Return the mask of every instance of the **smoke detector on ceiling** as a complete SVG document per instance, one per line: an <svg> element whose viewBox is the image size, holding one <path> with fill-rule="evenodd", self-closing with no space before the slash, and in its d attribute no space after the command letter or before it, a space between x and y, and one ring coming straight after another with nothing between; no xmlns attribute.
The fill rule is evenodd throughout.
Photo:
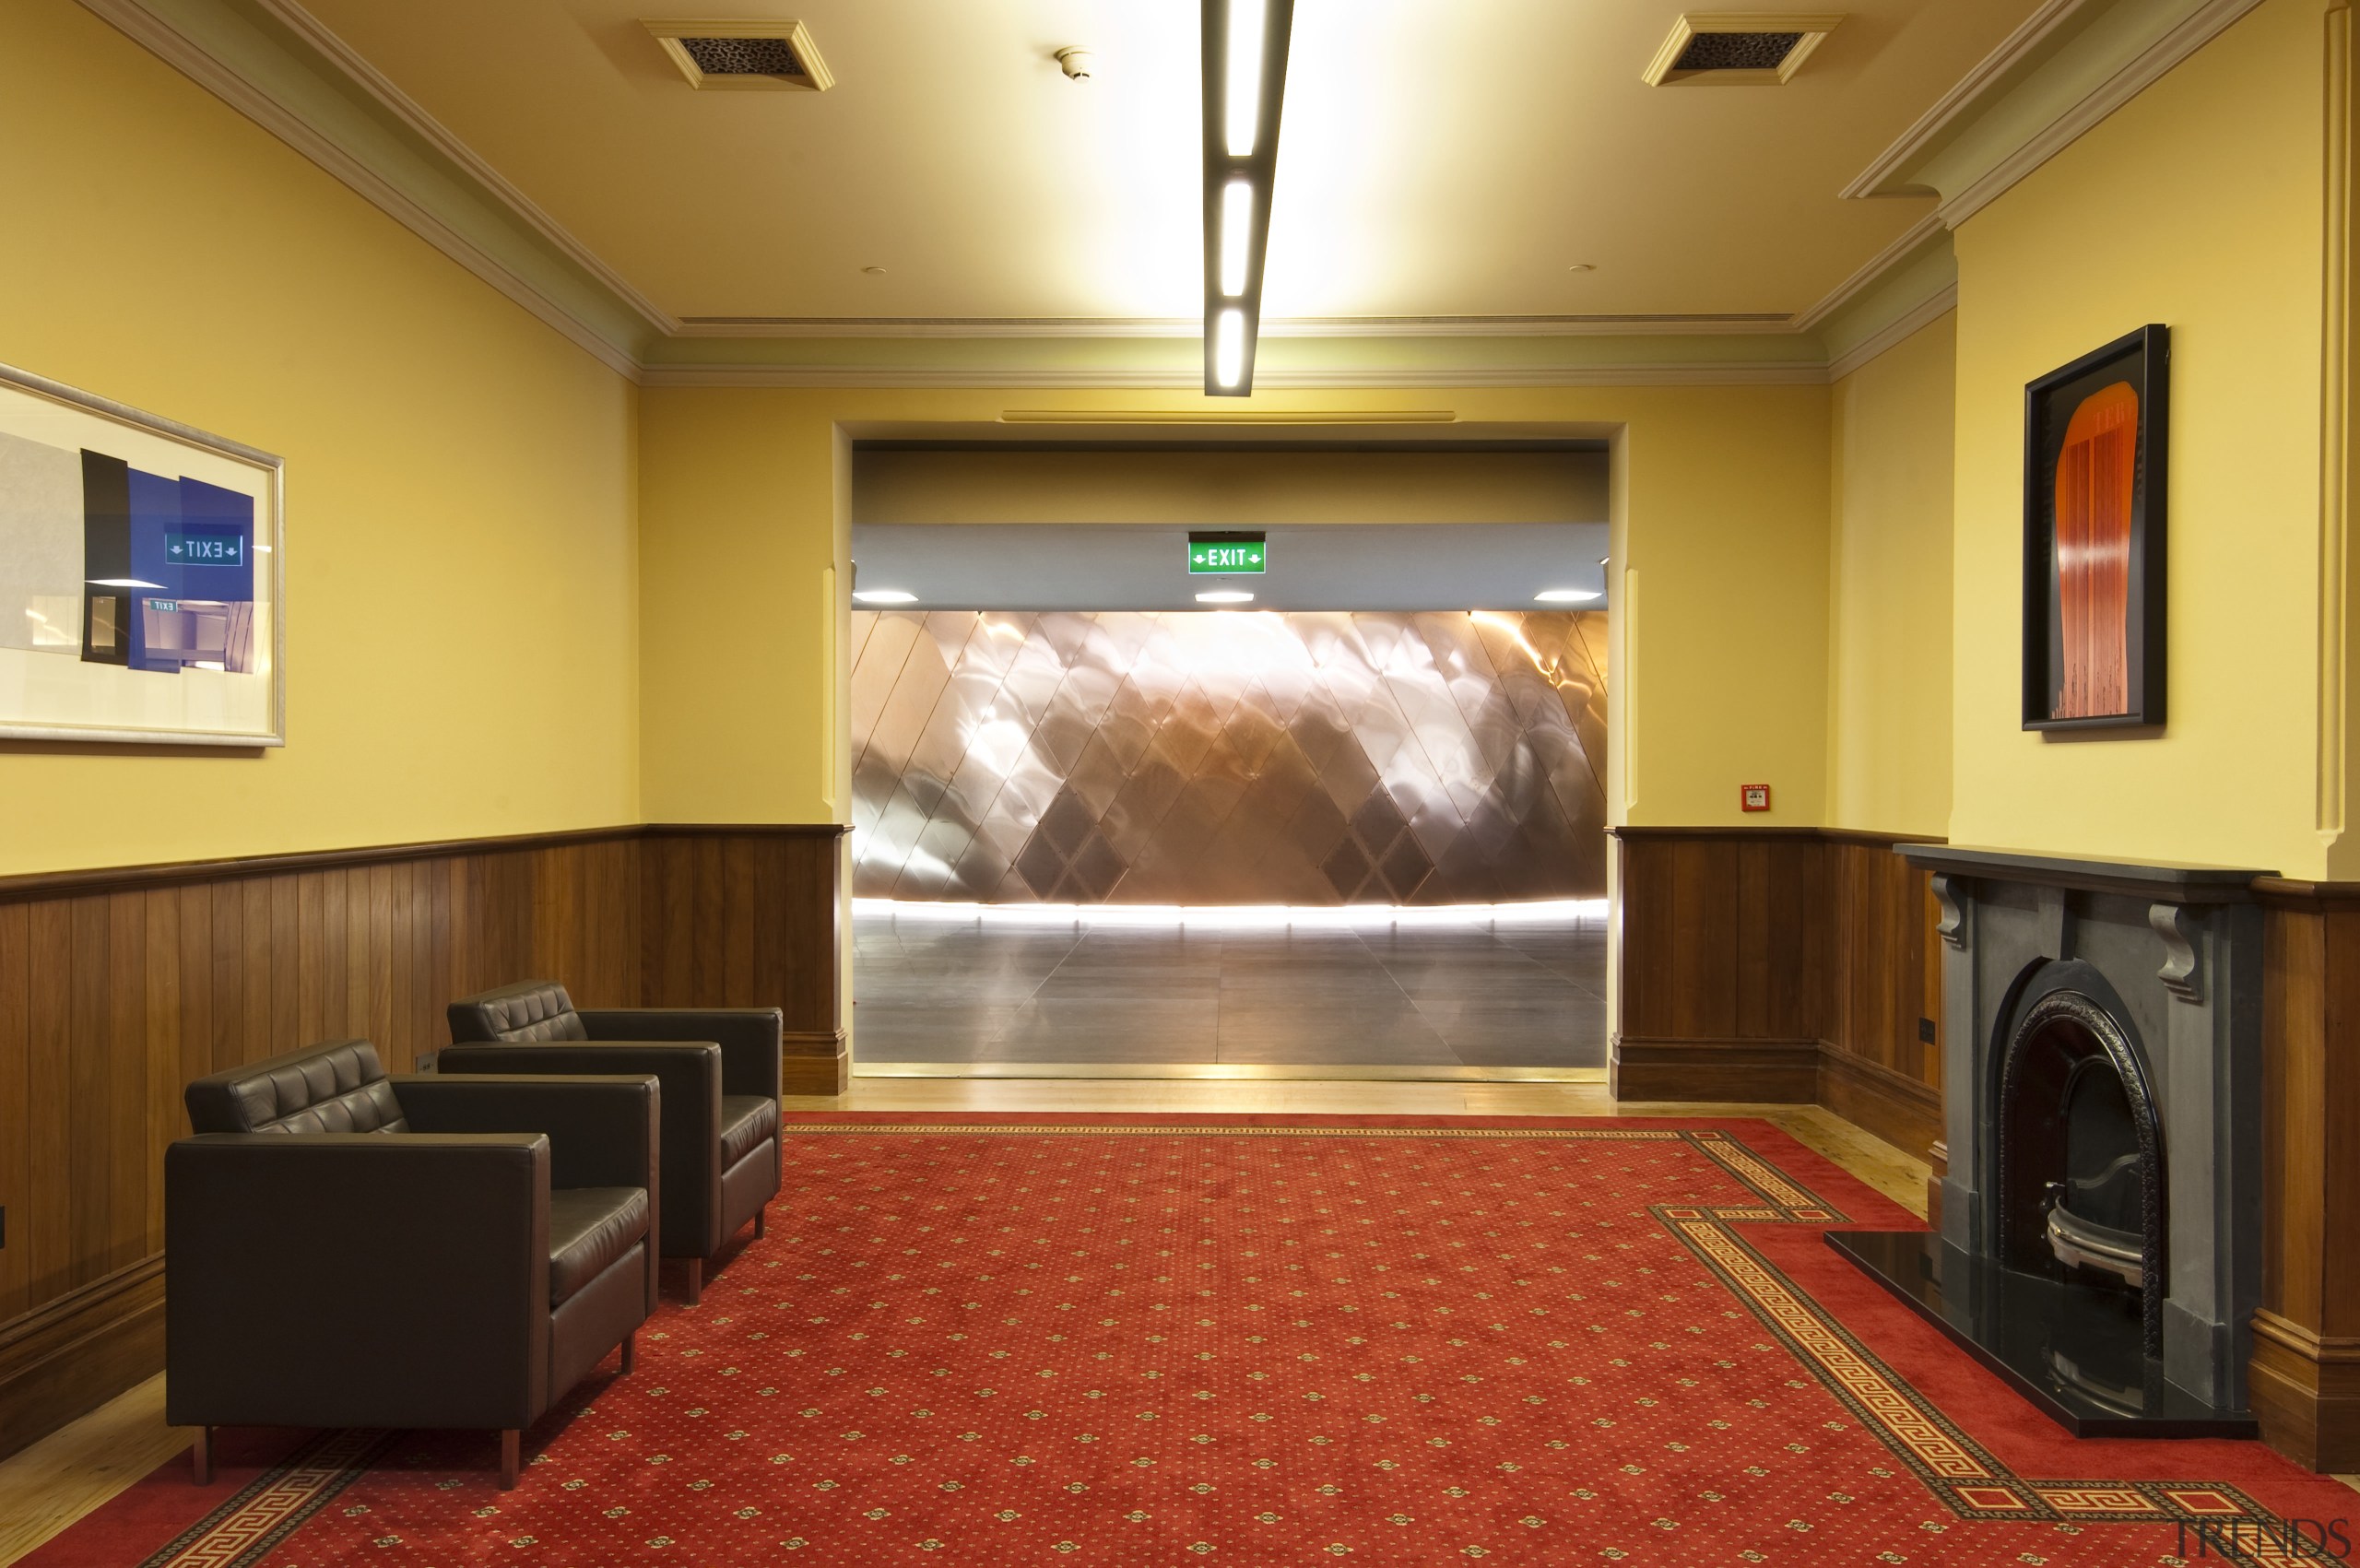
<svg viewBox="0 0 2360 1568"><path fill-rule="evenodd" d="M796 90L824 91L833 85L833 77L819 55L802 21L775 19L738 21L707 20L643 20L643 25L693 88L703 89Z"/></svg>
<svg viewBox="0 0 2360 1568"><path fill-rule="evenodd" d="M1790 80L1821 41L1845 19L1841 14L1746 14L1711 13L1682 15L1642 77L1648 85L1696 84L1777 86Z"/></svg>

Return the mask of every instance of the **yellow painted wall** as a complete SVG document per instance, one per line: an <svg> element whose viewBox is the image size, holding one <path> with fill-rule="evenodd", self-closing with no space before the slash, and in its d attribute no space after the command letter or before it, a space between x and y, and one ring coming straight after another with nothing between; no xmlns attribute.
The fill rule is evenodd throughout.
<svg viewBox="0 0 2360 1568"><path fill-rule="evenodd" d="M70 0L15 0L0 9L0 360L274 452L286 459L287 747L197 756L177 748L0 747L0 873L563 829L638 820L635 393L629 383L436 252L301 156Z"/></svg>
<svg viewBox="0 0 2360 1568"><path fill-rule="evenodd" d="M1835 383L1830 400L1832 507L1829 672L1829 825L1870 831L1942 836L1948 832L1952 785L1952 588L1955 314L1946 314Z"/></svg>
<svg viewBox="0 0 2360 1568"><path fill-rule="evenodd" d="M2326 871L2326 849L2317 831L2319 506L2322 212L2321 6L2313 0L2270 0L1959 229L1953 841L2074 855L2251 865L2307 877ZM2046 738L2020 730L2022 390L2027 382L2149 321L2173 328L2169 560L2169 724L2156 738Z"/></svg>
<svg viewBox="0 0 2360 1568"><path fill-rule="evenodd" d="M1615 438L1623 455L1612 503L1618 562L1646 576L1646 606L1622 628L1639 653L1618 647L1613 701L1638 714L1627 796L1617 819L1643 823L1737 822L1740 783L1773 784L1776 823L1816 824L1825 805L1829 492L1826 389L1728 386L1260 395L1248 408L1451 408L1467 435L1499 427ZM1183 394L650 388L642 397L644 807L652 819L690 821L843 820L848 799L841 754L820 760L828 701L817 599L824 571L847 565L846 431L993 420L1009 407L1204 408L1203 400Z"/></svg>

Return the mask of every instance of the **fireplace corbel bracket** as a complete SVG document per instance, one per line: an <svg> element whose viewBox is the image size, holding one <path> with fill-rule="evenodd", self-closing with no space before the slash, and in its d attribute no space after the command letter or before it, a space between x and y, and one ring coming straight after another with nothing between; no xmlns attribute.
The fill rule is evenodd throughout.
<svg viewBox="0 0 2360 1568"><path fill-rule="evenodd" d="M1930 878L1930 889L1941 914L1936 928L1939 937L1952 949L1964 950L1966 945L1964 910L1953 879L1949 875L1938 874Z"/></svg>
<svg viewBox="0 0 2360 1568"><path fill-rule="evenodd" d="M2163 902L2150 904L2147 923L2165 946L2165 960L2156 975L2170 995L2183 1004L2201 1005L2203 997L2198 939L2186 907Z"/></svg>

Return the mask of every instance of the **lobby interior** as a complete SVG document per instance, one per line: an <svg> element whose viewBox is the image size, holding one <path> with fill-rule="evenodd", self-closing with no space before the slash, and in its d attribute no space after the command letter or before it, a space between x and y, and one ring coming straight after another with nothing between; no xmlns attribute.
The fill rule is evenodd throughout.
<svg viewBox="0 0 2360 1568"><path fill-rule="evenodd" d="M602 0L14 0L0 24L0 1563L707 1560L1287 1562L1349 1553L1654 1562L2268 1562L2295 1535L2350 1556L2360 1448L2360 882L2352 206L2354 39L2347 0L1852 0L1843 13L1683 13L1675 0L1516 0L1436 12L1363 0L808 1L733 21L669 22ZM324 1146L547 1141L518 1235L537 1349L513 1418L344 1416L250 1324L424 1388L465 1291L425 1282L489 1218L373 1304L328 1231L402 1238L423 1223L313 1205L274 1227L266 1131ZM91 430L117 426L141 456L252 466L254 635L190 631L210 602L102 561ZM1373 1204L1368 1271L1281 1279L1281 1205ZM2110 654L2078 637L2068 517L2123 531ZM44 620L46 476L74 445L78 637ZM244 729L165 702L65 723L65 668L105 691L252 691ZM611 1138L586 1176L583 1111L452 1110L583 1073ZM1053 1278L951 1269L950 1235L1080 1270ZM2119 454L2118 501L2069 497L2062 450ZM1172 1274L1109 1239L1153 1189ZM232 1198L196 1177L210 1150L262 1161ZM148 665L92 653L136 603ZM2136 437L2090 431L2121 365ZM1549 1240L1440 1264L1514 1220ZM685 1241L682 1125L709 1192ZM1109 1438L1113 1388L1157 1436ZM301 1393L247 1399L249 1358Z"/></svg>

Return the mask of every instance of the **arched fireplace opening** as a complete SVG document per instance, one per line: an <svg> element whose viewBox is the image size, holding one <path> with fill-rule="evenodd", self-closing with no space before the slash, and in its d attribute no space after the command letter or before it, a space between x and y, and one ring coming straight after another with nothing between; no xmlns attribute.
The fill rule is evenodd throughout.
<svg viewBox="0 0 2360 1568"><path fill-rule="evenodd" d="M2049 1374L2094 1402L2135 1411L2149 1404L2150 1362L2163 1355L2167 1193L2159 1119L2145 1055L2109 986L2088 965L2048 964L2029 978L1999 1060L1997 1252L2006 1267L2080 1286L2073 1350L2053 1347L2045 1355Z"/></svg>

